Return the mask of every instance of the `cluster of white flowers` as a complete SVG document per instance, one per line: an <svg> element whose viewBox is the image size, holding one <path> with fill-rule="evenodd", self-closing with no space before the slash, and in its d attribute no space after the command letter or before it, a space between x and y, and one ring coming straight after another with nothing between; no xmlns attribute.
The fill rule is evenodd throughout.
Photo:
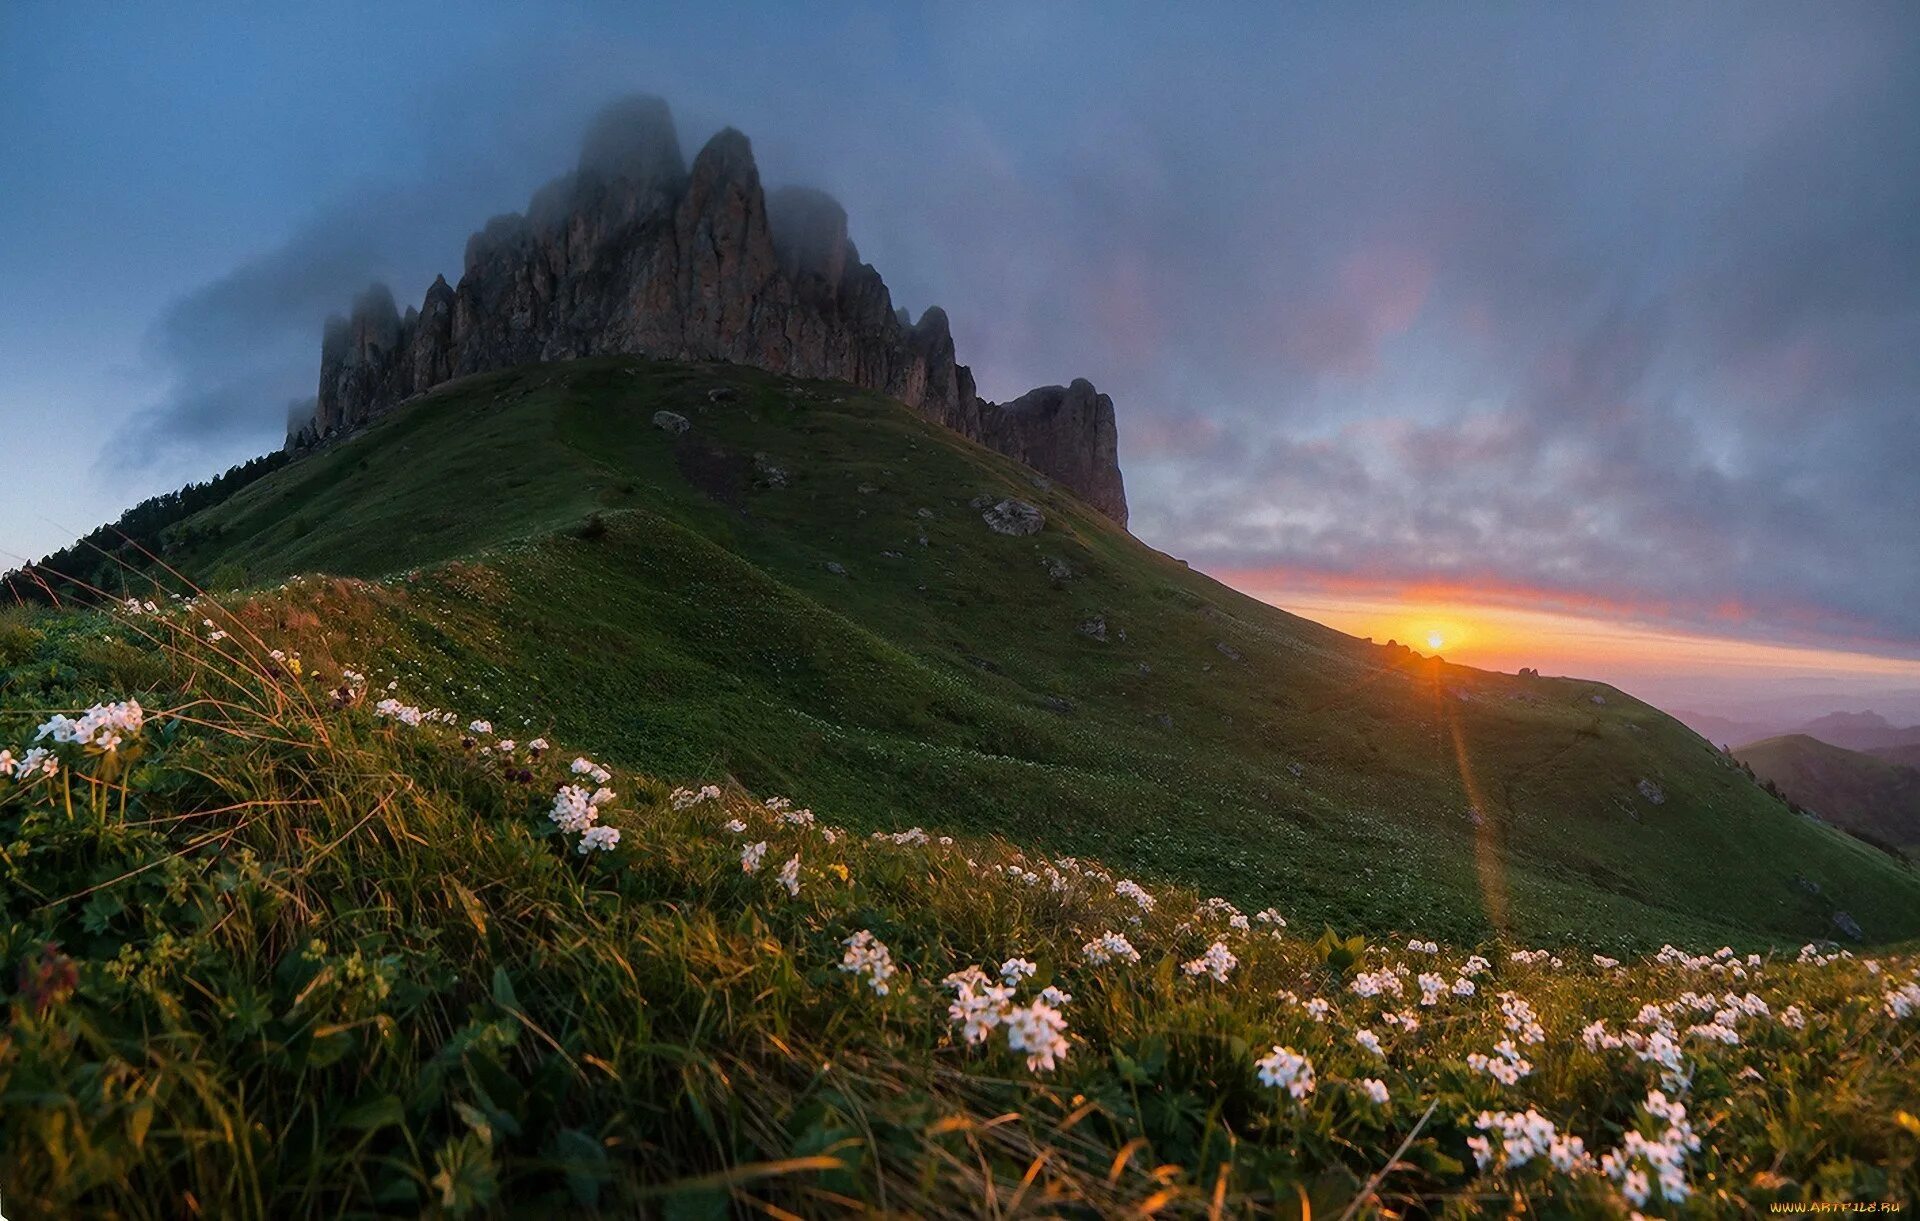
<svg viewBox="0 0 1920 1221"><path fill-rule="evenodd" d="M776 875L777 882L786 889L790 897L796 897L800 890L800 857L797 853L784 863Z"/></svg>
<svg viewBox="0 0 1920 1221"><path fill-rule="evenodd" d="M723 825L723 829L732 834L738 835L744 833L747 829L747 824L738 818L734 818L729 820Z"/></svg>
<svg viewBox="0 0 1920 1221"><path fill-rule="evenodd" d="M1006 959L1002 964L999 971L1002 981L1009 985L1016 985L1023 980L1034 976L1038 969L1036 964L1029 960L1019 957Z"/></svg>
<svg viewBox="0 0 1920 1221"><path fill-rule="evenodd" d="M778 822L796 826L809 827L814 825L815 819L812 811L807 808L796 808L789 798L780 796L766 798L763 804L775 817Z"/></svg>
<svg viewBox="0 0 1920 1221"><path fill-rule="evenodd" d="M1115 959L1132 963L1140 962L1141 955L1124 935L1109 931L1083 945L1082 951L1088 962L1094 965L1103 965Z"/></svg>
<svg viewBox="0 0 1920 1221"><path fill-rule="evenodd" d="M411 727L418 727L423 723L424 717L422 710L417 707L405 704L395 698L389 697L381 700L377 703L374 710L377 717L393 719Z"/></svg>
<svg viewBox="0 0 1920 1221"><path fill-rule="evenodd" d="M1413 939L1408 942L1406 947L1409 952L1433 955L1440 953L1438 943L1431 941L1424 941Z"/></svg>
<svg viewBox="0 0 1920 1221"><path fill-rule="evenodd" d="M1007 1032L1008 1044L1011 1050L1027 1052L1026 1062L1029 1071L1042 1072L1051 1071L1068 1054L1069 1044L1066 1038L1066 1021L1058 1009L1042 998L1032 1001L1028 1006L1011 1006L1001 1020Z"/></svg>
<svg viewBox="0 0 1920 1221"><path fill-rule="evenodd" d="M1532 1072L1533 1065L1521 1055L1511 1039L1502 1039L1494 1045L1494 1057L1477 1052L1470 1053L1467 1058L1468 1066L1476 1072L1483 1072L1505 1085L1513 1085Z"/></svg>
<svg viewBox="0 0 1920 1221"><path fill-rule="evenodd" d="M1254 920L1259 923L1272 926L1276 929L1285 928L1287 923L1283 916L1275 908L1269 907L1255 913Z"/></svg>
<svg viewBox="0 0 1920 1221"><path fill-rule="evenodd" d="M1883 1007L1889 1016L1897 1020L1903 1020L1920 1010L1920 982L1909 982L1898 987L1890 987L1883 993Z"/></svg>
<svg viewBox="0 0 1920 1221"><path fill-rule="evenodd" d="M1223 942L1215 941L1201 957L1182 963L1182 970L1189 976L1197 977L1203 974L1210 975L1216 982L1226 983L1230 973L1238 964L1238 959Z"/></svg>
<svg viewBox="0 0 1920 1221"><path fill-rule="evenodd" d="M1539 1044L1544 1041L1545 1033L1535 1011L1528 1002L1513 992L1503 992L1499 995L1504 1027L1511 1033L1517 1036L1522 1043Z"/></svg>
<svg viewBox="0 0 1920 1221"><path fill-rule="evenodd" d="M956 994L948 1009L950 1021L962 1028L962 1037L967 1044L976 1045L986 1040L1010 1006L1015 990L1010 984L995 984L978 966L971 966L950 974L942 982Z"/></svg>
<svg viewBox="0 0 1920 1221"><path fill-rule="evenodd" d="M1762 961L1757 954L1748 954L1743 964L1731 947L1724 946L1710 955L1691 955L1669 944L1665 944L1655 956L1655 962L1685 970L1714 972L1737 979L1746 979L1749 968L1758 968ZM1814 948L1810 946L1802 951L1803 961L1808 949Z"/></svg>
<svg viewBox="0 0 1920 1221"><path fill-rule="evenodd" d="M155 603L150 600L143 601L129 596L121 604L123 610L128 614L138 616L143 614L150 615L159 615L159 609Z"/></svg>
<svg viewBox="0 0 1920 1221"><path fill-rule="evenodd" d="M1129 899L1135 903L1142 912L1152 913L1157 903L1152 895L1141 886L1129 879L1123 879L1114 885L1114 895Z"/></svg>
<svg viewBox="0 0 1920 1221"><path fill-rule="evenodd" d="M1389 994L1398 997L1404 994L1404 987L1398 974L1389 967L1377 971L1357 973L1349 985L1349 990L1359 997L1368 998Z"/></svg>
<svg viewBox="0 0 1920 1221"><path fill-rule="evenodd" d="M1854 957L1849 951L1838 949L1824 952L1817 944L1809 943L1802 947L1797 956L1796 962L1803 965L1825 966L1834 962Z"/></svg>
<svg viewBox="0 0 1920 1221"><path fill-rule="evenodd" d="M469 732L475 735L490 734L494 731L491 721L476 719L470 722L468 726Z"/></svg>
<svg viewBox="0 0 1920 1221"><path fill-rule="evenodd" d="M1277 1089L1284 1089L1296 1100L1303 1099L1314 1092L1316 1085L1315 1069L1309 1058L1286 1047L1274 1044L1270 1054L1256 1061L1256 1075L1261 1085Z"/></svg>
<svg viewBox="0 0 1920 1221"><path fill-rule="evenodd" d="M685 810L707 801L719 801L722 795L721 790L715 785L707 784L696 790L678 786L670 793L670 804L672 809L677 812Z"/></svg>
<svg viewBox="0 0 1920 1221"><path fill-rule="evenodd" d="M1559 1132L1550 1120L1530 1107L1526 1112L1483 1111L1476 1117L1475 1126L1499 1139L1497 1147L1485 1136L1470 1137L1467 1143L1480 1167L1508 1170L1522 1167L1543 1156L1558 1170L1568 1174L1591 1164L1581 1137Z"/></svg>
<svg viewBox="0 0 1920 1221"><path fill-rule="evenodd" d="M900 832L889 834L875 831L872 838L886 841L898 846L924 846L930 842L930 837L922 828L915 826Z"/></svg>
<svg viewBox="0 0 1920 1221"><path fill-rule="evenodd" d="M740 856L741 868L744 873L751 874L758 870L765 856L768 845L764 840L743 847Z"/></svg>
<svg viewBox="0 0 1920 1221"><path fill-rule="evenodd" d="M582 786L569 784L560 786L556 791L549 817L564 833L582 833L597 822L599 814L593 793Z"/></svg>
<svg viewBox="0 0 1920 1221"><path fill-rule="evenodd" d="M1353 1037L1355 1042L1374 1056L1384 1058L1386 1053L1378 1037L1371 1029L1359 1028L1354 1031Z"/></svg>
<svg viewBox="0 0 1920 1221"><path fill-rule="evenodd" d="M955 995L948 1008L949 1020L961 1028L962 1037L969 1046L985 1042L996 1027L1005 1029L1010 1050L1025 1053L1029 1071L1050 1072L1068 1053L1067 1024L1060 1010L1072 997L1051 985L1026 1006L1014 1004L1015 984L1035 974L1034 964L1018 957L1004 962L999 972L1002 983L996 983L978 966L970 966L947 976L943 982Z"/></svg>
<svg viewBox="0 0 1920 1221"><path fill-rule="evenodd" d="M418 727L424 724L439 724L452 725L457 723L457 717L452 713L436 709L424 711L417 707L403 703L397 698L387 697L376 703L374 710L376 716L397 721L410 727Z"/></svg>
<svg viewBox="0 0 1920 1221"><path fill-rule="evenodd" d="M228 639L228 632L218 628L210 618L203 620L203 625L207 630L206 640L211 643L216 643Z"/></svg>
<svg viewBox="0 0 1920 1221"><path fill-rule="evenodd" d="M1619 1184L1623 1195L1637 1208L1645 1205L1651 1196L1652 1181L1657 1181L1662 1201L1673 1205L1684 1201L1692 1194L1686 1175L1687 1154L1698 1151L1702 1144L1688 1122L1684 1106L1657 1090L1648 1093L1644 1107L1646 1114L1661 1128L1658 1135L1650 1139L1638 1130L1628 1130L1620 1147L1601 1156L1601 1170Z"/></svg>
<svg viewBox="0 0 1920 1221"><path fill-rule="evenodd" d="M1419 974L1416 981L1422 993L1420 1001L1421 1005L1430 1007L1436 1005L1447 988L1446 980L1441 974L1424 972Z"/></svg>
<svg viewBox="0 0 1920 1221"><path fill-rule="evenodd" d="M604 785L610 780L611 774L606 768L585 757L577 757L570 763L571 774L588 776L596 785Z"/></svg>
<svg viewBox="0 0 1920 1221"><path fill-rule="evenodd" d="M18 759L8 750L0 749L0 778L10 777L22 783L40 776L52 776L59 771L59 758L46 748L28 748Z"/></svg>
<svg viewBox="0 0 1920 1221"><path fill-rule="evenodd" d="M1552 955L1550 951L1543 949L1535 950L1517 950L1509 954L1509 961L1522 965L1538 965L1542 963L1550 963L1555 966L1561 965L1559 960Z"/></svg>
<svg viewBox="0 0 1920 1221"><path fill-rule="evenodd" d="M867 930L861 930L842 941L845 951L839 967L840 971L866 976L874 992L883 996L889 993L889 981L896 972L888 947ZM763 853L765 845L759 845Z"/></svg>
<svg viewBox="0 0 1920 1221"><path fill-rule="evenodd" d="M1467 978L1486 973L1491 969L1491 964L1487 959L1479 955L1474 955L1469 957L1460 969L1460 975Z"/></svg>
<svg viewBox="0 0 1920 1221"><path fill-rule="evenodd" d="M583 834L576 850L584 856L595 850L610 851L619 844L621 834L619 829L603 825L597 825L588 828Z"/></svg>
<svg viewBox="0 0 1920 1221"><path fill-rule="evenodd" d="M34 741L50 738L57 743L75 744L103 753L113 753L127 737L138 736L146 717L137 701L129 700L124 702L95 704L77 719L56 714L38 727Z"/></svg>
<svg viewBox="0 0 1920 1221"><path fill-rule="evenodd" d="M1358 1085L1362 1093L1375 1105L1386 1105L1391 1097L1388 1088L1382 1080L1375 1078L1363 1078Z"/></svg>
<svg viewBox="0 0 1920 1221"><path fill-rule="evenodd" d="M1595 966L1603 970L1609 970L1619 967L1621 964L1619 960L1598 953L1594 953L1591 958Z"/></svg>

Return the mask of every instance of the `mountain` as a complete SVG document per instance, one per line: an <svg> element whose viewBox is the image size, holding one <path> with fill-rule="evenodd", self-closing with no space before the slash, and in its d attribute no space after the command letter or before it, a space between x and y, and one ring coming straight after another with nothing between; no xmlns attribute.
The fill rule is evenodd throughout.
<svg viewBox="0 0 1920 1221"><path fill-rule="evenodd" d="M1856 713L1836 712L1825 715L1800 727L1795 733L1853 751L1864 751L1885 747L1920 744L1920 726L1897 727L1878 712L1866 711Z"/></svg>
<svg viewBox="0 0 1920 1221"><path fill-rule="evenodd" d="M1674 717L1709 741L1723 746L1753 741L1778 731L1758 721L1738 719L1716 714L1677 709L1670 712Z"/></svg>
<svg viewBox="0 0 1920 1221"><path fill-rule="evenodd" d="M291 614L326 637L334 665L404 674L411 701L536 722L558 738L684 782L726 773L754 791L781 792L864 831L912 822L952 832L1013 836L1031 850L1096 856L1146 879L1185 880L1241 903L1343 928L1440 930L1470 940L1494 933L1615 946L1805 940L1856 926L1868 940L1920 935L1920 879L1852 838L1793 816L1707 742L1664 714L1599 683L1491 674L1352 638L1236 593L1141 543L1064 487L877 392L735 366L605 356L462 377L261 478L167 532L164 559L205 586L269 588L304 573L342 577L293 586Z"/></svg>
<svg viewBox="0 0 1920 1221"><path fill-rule="evenodd" d="M1084 379L1037 389L1003 405L979 398L970 369L958 363L946 314L931 307L915 322L894 307L881 275L858 258L841 205L820 191L791 187L765 193L747 138L729 127L714 136L687 167L667 104L656 97L631 97L606 109L587 133L577 169L537 191L526 213L497 216L467 242L464 273L457 287L437 278L419 307L398 314L391 290L376 284L325 329L315 414L288 439L293 450L323 443L452 378L536 362L613 354L724 361L810 378L834 378L883 393L934 420L1058 480L1123 527L1128 520L1113 404Z"/></svg>
<svg viewBox="0 0 1920 1221"><path fill-rule="evenodd" d="M1848 750L1801 733L1766 739L1735 750L1735 756L1751 767L1757 776L1776 785L1783 795L1829 822L1882 843L1906 847L1920 846L1920 770L1860 752Z"/></svg>
<svg viewBox="0 0 1920 1221"><path fill-rule="evenodd" d="M1892 746L1872 748L1865 753L1889 763L1914 768L1920 768L1920 742Z"/></svg>

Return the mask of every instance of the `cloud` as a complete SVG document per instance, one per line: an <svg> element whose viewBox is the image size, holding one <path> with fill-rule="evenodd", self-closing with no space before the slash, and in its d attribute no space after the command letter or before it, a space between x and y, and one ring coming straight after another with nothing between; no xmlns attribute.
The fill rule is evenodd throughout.
<svg viewBox="0 0 1920 1221"><path fill-rule="evenodd" d="M1735 606L1744 633L1920 650L1920 225L1919 15L1905 7L1760 5L1710 11L1657 5L1527 11L1311 8L1195 23L1186 14L1051 7L1021 15L1019 38L937 15L830 30L751 78L716 71L752 32L715 39L680 73L657 47L643 54L613 17L583 18L561 75L551 47L509 53L456 79L570 81L565 106L528 94L512 140L458 108L432 112L436 148L315 216L284 244L172 304L154 328L153 350L180 387L119 446L120 459L225 435L277 443L283 405L311 393L319 322L377 276L405 303L456 260L465 234L563 165L586 112L616 91L654 88L675 105L689 149L714 122L735 122L752 136L769 182L815 181L847 205L854 237L906 305L946 305L961 353L993 398L1083 374L1115 397L1137 532L1206 566L1447 585L1466 580L1724 629Z"/></svg>

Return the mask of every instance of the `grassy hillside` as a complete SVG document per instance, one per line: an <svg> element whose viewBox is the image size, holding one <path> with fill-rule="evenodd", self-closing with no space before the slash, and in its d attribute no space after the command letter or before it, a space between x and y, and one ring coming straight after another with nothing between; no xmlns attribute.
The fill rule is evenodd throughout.
<svg viewBox="0 0 1920 1221"><path fill-rule="evenodd" d="M1920 848L1920 770L1888 761L1872 754L1847 750L1798 733L1766 739L1735 750L1735 756L1750 766L1761 779L1773 782L1786 797L1829 822L1887 844Z"/></svg>
<svg viewBox="0 0 1920 1221"><path fill-rule="evenodd" d="M1875 941L1920 935L1920 879L1858 842L1790 815L1701 739L1659 712L1601 684L1489 674L1358 641L1239 595L1143 545L1020 467L875 396L748 371L611 359L533 368L454 383L345 444L284 468L171 531L167 560L216 588L317 572L376 579L376 584L300 587L293 613L317 622L332 664L396 669L426 699L493 716L524 715L585 748L677 778L729 774L751 789L783 791L860 829L913 821L946 831L1007 834L1036 851L1095 854L1144 877L1198 884L1252 908L1279 901L1307 918L1362 929L1417 928L1470 941L1497 932L1616 948L1799 940L1829 934L1842 909ZM974 505L1019 496L1045 509L1046 529L1023 539L990 532ZM684 437L652 426L662 408L693 421Z"/></svg>
<svg viewBox="0 0 1920 1221"><path fill-rule="evenodd" d="M411 672L315 670L352 619L418 596L329 584L134 615L0 615L0 879L0 1195L9 1218L620 1216L1445 1216L1706 1217L1764 1214L1773 1203L1912 1207L1920 1145L1920 961L1902 955L1675 953L1629 962L1513 945L1373 944L1305 929L1288 894L1256 915L1183 887L1137 884L1091 858L1056 859L995 839L928 835L935 805L900 811L871 839L734 786L684 794L642 771L575 760L573 745L418 709ZM592 831L555 825L590 806ZM472 570L474 597L505 597Z"/></svg>

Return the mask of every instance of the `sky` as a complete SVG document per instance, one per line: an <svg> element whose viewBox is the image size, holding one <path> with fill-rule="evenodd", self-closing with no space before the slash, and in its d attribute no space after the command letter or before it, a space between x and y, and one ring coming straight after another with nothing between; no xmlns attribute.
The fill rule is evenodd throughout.
<svg viewBox="0 0 1920 1221"><path fill-rule="evenodd" d="M273 448L316 381L320 324L376 277L413 303L437 272L456 280L466 235L569 166L589 115L636 89L667 97L690 150L727 123L749 133L766 181L825 187L845 204L858 248L913 312L939 303L988 398L1085 375L1115 399L1135 534L1252 593L1362 635L1395 636L1468 663L1586 674L1717 707L1803 689L1849 701L1920 699L1920 13L1912 3L1517 5L460 5L148 6L76 6L13 0L0 23L0 567L53 550L137 500Z"/></svg>

